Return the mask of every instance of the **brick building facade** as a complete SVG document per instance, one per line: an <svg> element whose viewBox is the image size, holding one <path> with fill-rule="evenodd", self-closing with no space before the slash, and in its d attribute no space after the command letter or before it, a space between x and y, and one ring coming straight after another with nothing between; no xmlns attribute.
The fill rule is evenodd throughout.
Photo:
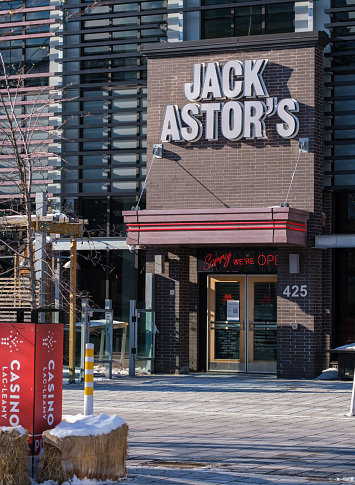
<svg viewBox="0 0 355 485"><path fill-rule="evenodd" d="M323 202L322 159L323 135L323 99L322 95L323 51L328 36L320 32L261 36L244 39L213 40L145 46L142 50L148 59L148 152L164 138L162 159L153 159L147 186L147 210L124 213L129 229L127 242L147 249L147 272L155 273L156 256L163 257L163 270L156 275L155 294L156 324L158 329L155 365L156 372L176 372L208 370L231 371L276 372L281 377L311 378L320 373L326 364L330 333L330 304L329 253L314 248L314 236L322 233L331 216ZM217 86L206 70L218 62L217 73L222 73L227 62L235 60L243 62L245 78L233 71L228 82L231 89L242 79L246 96L238 96L239 110L244 112L244 129L236 140L223 137L222 114L230 99L213 99ZM206 85L202 89L209 99L197 99L202 110L208 111L206 104L215 103L215 111L209 119L198 114L200 138L196 141L175 140L174 127L181 134L186 125L180 121L183 106L189 102L184 93L184 84L192 82L195 64L202 64ZM257 124L247 131L247 113L255 117L259 105L250 109L248 103L256 98L263 80L266 88L264 99L266 110L275 97L279 106L285 98L297 101L300 110L293 112L300 122L297 134L286 138L281 136L280 120L271 109L262 115L264 133L257 138ZM247 63L268 59L263 70L253 77L254 84L248 94ZM229 115L230 129L237 129L238 120L233 111ZM167 122L165 117L166 106L176 106L174 113ZM310 145L307 152L298 148L303 139ZM218 135L211 128L212 117L218 124ZM234 318L230 315L233 307L238 315ZM193 131L194 121L190 122L189 132ZM168 136L161 132L164 123ZM297 261L295 270L290 261Z"/></svg>

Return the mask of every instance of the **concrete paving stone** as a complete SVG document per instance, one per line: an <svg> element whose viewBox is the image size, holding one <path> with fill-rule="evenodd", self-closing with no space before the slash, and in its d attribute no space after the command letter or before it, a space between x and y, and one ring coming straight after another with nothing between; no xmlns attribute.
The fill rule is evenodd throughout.
<svg viewBox="0 0 355 485"><path fill-rule="evenodd" d="M94 413L119 414L130 426L129 440L130 452L129 466L140 460L150 460L215 463L236 467L246 473L229 483L245 483L245 478L252 475L254 470L265 485L276 483L301 485L323 481L320 473L348 476L353 472L351 467L355 450L355 419L343 416L349 411L352 383L337 381L304 381L278 380L271 376L193 374L185 376L166 376L122 377L109 381L94 382ZM83 384L74 384L63 388L63 414L77 414L83 412ZM161 474L158 482L147 470L146 481L141 474L139 484L164 484L189 483L196 485L201 481L173 481L174 476ZM288 475L283 471L288 468L314 472L317 477L313 480L308 476L296 478ZM191 478L194 473L183 470L184 476Z"/></svg>

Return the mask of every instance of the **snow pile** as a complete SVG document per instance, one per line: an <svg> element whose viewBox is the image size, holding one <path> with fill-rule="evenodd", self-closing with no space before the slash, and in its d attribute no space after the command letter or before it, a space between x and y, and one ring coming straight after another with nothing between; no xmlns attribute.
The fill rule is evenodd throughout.
<svg viewBox="0 0 355 485"><path fill-rule="evenodd" d="M130 369L126 368L121 369L117 367L113 367L112 370L112 374L113 378L117 377L121 375L127 375L129 374L129 370ZM105 364L96 364L94 367L94 374L105 374L106 370L105 369ZM103 377L95 377L94 380L108 380L107 378Z"/></svg>
<svg viewBox="0 0 355 485"><path fill-rule="evenodd" d="M327 369L322 371L322 374L315 378L318 380L333 380L338 379L338 370L334 368L329 368Z"/></svg>
<svg viewBox="0 0 355 485"><path fill-rule="evenodd" d="M22 436L26 434L26 430L20 425L18 426L16 426L12 427L13 426L7 427L0 427L0 429L4 432L8 432L14 430L14 429L18 431L21 436Z"/></svg>
<svg viewBox="0 0 355 485"><path fill-rule="evenodd" d="M59 438L64 438L70 436L88 436L92 435L96 436L110 433L112 431L121 427L126 424L123 419L116 415L109 416L105 414L85 416L87 415L78 414L74 416L67 415L63 416L63 420L54 429L50 430L50 434Z"/></svg>
<svg viewBox="0 0 355 485"><path fill-rule="evenodd" d="M107 485L111 484L113 485L118 484L122 480L126 480L125 478L123 479L118 479L117 481L107 480L104 481L92 479L79 479L75 476L69 481L71 482L66 481L61 484L64 485ZM56 482L52 480L49 480L44 482L40 485L58 485L58 482ZM31 485L37 485L37 482L33 481L32 480Z"/></svg>
<svg viewBox="0 0 355 485"><path fill-rule="evenodd" d="M351 343L349 344L348 344L341 346L335 348L334 350L355 350L355 343Z"/></svg>

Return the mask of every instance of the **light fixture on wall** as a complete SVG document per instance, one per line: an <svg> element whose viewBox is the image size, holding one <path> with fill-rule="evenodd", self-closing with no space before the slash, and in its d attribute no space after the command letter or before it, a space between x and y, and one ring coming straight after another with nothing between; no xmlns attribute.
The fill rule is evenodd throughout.
<svg viewBox="0 0 355 485"><path fill-rule="evenodd" d="M155 255L155 274L160 274L164 273L164 265L165 259L164 255Z"/></svg>
<svg viewBox="0 0 355 485"><path fill-rule="evenodd" d="M299 254L289 254L289 273L292 274L297 274L300 272L299 263Z"/></svg>
<svg viewBox="0 0 355 485"><path fill-rule="evenodd" d="M70 269L70 260L66 262L63 266L64 269ZM81 268L77 262L76 264L76 268L77 270L81 270Z"/></svg>

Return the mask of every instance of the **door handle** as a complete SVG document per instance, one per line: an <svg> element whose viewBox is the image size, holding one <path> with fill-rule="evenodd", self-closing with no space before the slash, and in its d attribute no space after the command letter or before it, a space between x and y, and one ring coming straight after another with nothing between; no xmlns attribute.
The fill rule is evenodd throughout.
<svg viewBox="0 0 355 485"><path fill-rule="evenodd" d="M211 330L222 329L233 329L233 328L237 329L244 330L244 321L240 322L234 322L236 323L225 321L211 321L210 324L210 328Z"/></svg>
<svg viewBox="0 0 355 485"><path fill-rule="evenodd" d="M277 328L277 322L249 322L249 330L276 330Z"/></svg>

